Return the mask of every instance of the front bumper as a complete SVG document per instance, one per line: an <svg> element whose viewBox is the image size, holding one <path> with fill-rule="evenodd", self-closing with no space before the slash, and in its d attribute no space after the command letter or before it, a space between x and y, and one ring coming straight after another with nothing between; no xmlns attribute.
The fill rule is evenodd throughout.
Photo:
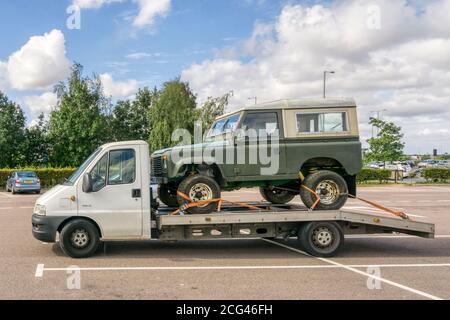
<svg viewBox="0 0 450 320"><path fill-rule="evenodd" d="M167 177L151 177L151 184L166 184L170 181L169 180Z"/></svg>
<svg viewBox="0 0 450 320"><path fill-rule="evenodd" d="M32 233L35 238L40 241L50 243L54 243L56 238L56 234L58 229L62 222L69 217L45 216L41 216L33 213L32 220Z"/></svg>

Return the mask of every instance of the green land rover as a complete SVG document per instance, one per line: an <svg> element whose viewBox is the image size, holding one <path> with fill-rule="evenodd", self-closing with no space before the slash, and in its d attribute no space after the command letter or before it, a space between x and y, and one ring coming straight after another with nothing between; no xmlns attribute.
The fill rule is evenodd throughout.
<svg viewBox="0 0 450 320"><path fill-rule="evenodd" d="M262 197L267 201L274 204L286 204L299 195L305 206L319 210L338 210L346 203L349 194L356 195L356 176L362 168L362 156L355 100L351 99L303 99L301 100L283 100L247 107L218 118L205 137L202 143L157 151L151 156L152 180L159 185L158 194L160 201L170 207L179 207L187 203L186 195L195 202L220 198L221 192L247 188L259 187ZM217 209L217 202L212 202L203 206L187 209L190 214L200 214L211 213ZM321 198L317 204L317 195Z"/></svg>

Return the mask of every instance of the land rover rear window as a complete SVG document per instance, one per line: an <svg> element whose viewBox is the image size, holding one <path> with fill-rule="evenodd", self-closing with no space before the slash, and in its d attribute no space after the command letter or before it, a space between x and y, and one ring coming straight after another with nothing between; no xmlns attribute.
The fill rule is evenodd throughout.
<svg viewBox="0 0 450 320"><path fill-rule="evenodd" d="M302 134L319 133L327 133L344 132L348 131L347 116L347 112L330 112L328 113L297 113L296 117L297 119L297 126L298 132Z"/></svg>

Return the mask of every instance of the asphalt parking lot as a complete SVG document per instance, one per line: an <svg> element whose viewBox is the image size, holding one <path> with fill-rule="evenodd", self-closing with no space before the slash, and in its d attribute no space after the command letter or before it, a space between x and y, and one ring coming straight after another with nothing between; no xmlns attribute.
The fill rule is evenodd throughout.
<svg viewBox="0 0 450 320"><path fill-rule="evenodd" d="M261 239L208 241L167 243L157 241L108 243L98 255L90 259L80 260L71 259L63 255L57 244L43 244L32 237L30 220L36 195L13 195L0 192L0 271L0 299L244 299L414 299L450 299L450 187L432 186L411 187L409 186L360 188L360 196L377 201L387 206L405 210L413 219L436 223L436 239L431 240L399 235L369 236L357 236L347 237L344 249L336 258L321 259L308 256L299 250L295 239L270 241ZM232 201L245 201L260 200L259 192L252 190L243 190L228 194L224 197ZM357 210L370 210L368 206L355 200L349 200L347 208ZM77 266L80 272L79 282L73 280L71 266ZM369 274L376 275L377 279L369 278Z"/></svg>

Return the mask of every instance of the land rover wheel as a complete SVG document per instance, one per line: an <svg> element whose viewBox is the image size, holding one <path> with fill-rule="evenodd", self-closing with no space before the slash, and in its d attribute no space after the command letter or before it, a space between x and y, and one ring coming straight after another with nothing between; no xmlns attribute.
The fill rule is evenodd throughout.
<svg viewBox="0 0 450 320"><path fill-rule="evenodd" d="M308 188L301 188L300 195L303 202L308 208L312 208L317 199L317 198L310 190L315 191L320 196L320 200L314 209L317 210L338 210L344 206L348 198L348 190L346 182L339 174L331 171L323 170L309 175L303 182L303 185Z"/></svg>
<svg viewBox="0 0 450 320"><path fill-rule="evenodd" d="M216 181L212 178L207 176L199 175L194 175L186 178L180 183L178 190L179 191L188 197L194 202L198 202L207 200L218 199L221 195L220 188ZM187 211L192 214L208 214L213 212L217 210L218 202L211 202L213 203L205 204L200 206L189 208ZM178 195L178 204L182 206L190 202L182 196Z"/></svg>
<svg viewBox="0 0 450 320"><path fill-rule="evenodd" d="M94 254L98 249L100 242L100 236L97 227L92 223L86 220L77 219L69 222L63 227L60 236L60 245L65 254L73 258L85 258Z"/></svg>
<svg viewBox="0 0 450 320"><path fill-rule="evenodd" d="M342 229L338 223L324 221L322 222L309 222L300 227L298 233L298 239L303 250L314 256L321 257L330 257L336 255L336 254L342 246L344 242L344 237Z"/></svg>
<svg viewBox="0 0 450 320"><path fill-rule="evenodd" d="M270 187L265 188L261 187L260 189L260 193L263 198L267 201L273 204L285 204L290 202L290 201L297 195L293 193L288 191L275 188L268 188Z"/></svg>
<svg viewBox="0 0 450 320"><path fill-rule="evenodd" d="M168 206L173 208L179 206L177 196L177 186L173 186L165 184L161 184L158 188L158 196L161 202Z"/></svg>

